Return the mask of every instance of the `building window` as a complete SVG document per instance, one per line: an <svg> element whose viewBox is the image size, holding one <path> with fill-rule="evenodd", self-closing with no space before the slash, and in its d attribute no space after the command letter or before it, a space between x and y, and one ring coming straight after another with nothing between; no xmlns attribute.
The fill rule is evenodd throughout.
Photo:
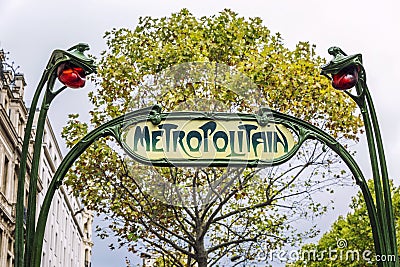
<svg viewBox="0 0 400 267"><path fill-rule="evenodd" d="M14 174L14 182L13 195L13 199L15 203L17 199L18 182L18 179L19 169L17 165L15 165Z"/></svg>
<svg viewBox="0 0 400 267"><path fill-rule="evenodd" d="M59 256L58 253L58 235L56 232L55 237L55 256L58 257Z"/></svg>
<svg viewBox="0 0 400 267"><path fill-rule="evenodd" d="M7 262L7 266L12 267L13 267L13 262L14 264L13 257L13 241L10 237L8 240L8 245Z"/></svg>
<svg viewBox="0 0 400 267"><path fill-rule="evenodd" d="M22 117L20 115L19 117L18 132L19 135L22 139L22 137L24 134L24 122Z"/></svg>
<svg viewBox="0 0 400 267"><path fill-rule="evenodd" d="M85 251L85 261L84 265L85 264L84 266L86 267L90 267L89 252L89 251L87 248Z"/></svg>
<svg viewBox="0 0 400 267"><path fill-rule="evenodd" d="M3 168L2 181L1 190L4 195L6 195L7 186L8 172L9 159L5 155L4 160Z"/></svg>
<svg viewBox="0 0 400 267"><path fill-rule="evenodd" d="M6 96L4 104L4 108L7 112L8 114L8 111L9 105L8 100Z"/></svg>
<svg viewBox="0 0 400 267"><path fill-rule="evenodd" d="M13 253L13 241L10 237L8 240L8 250L12 255Z"/></svg>
<svg viewBox="0 0 400 267"><path fill-rule="evenodd" d="M50 248L53 249L54 247L54 227L52 224L51 228L51 232L50 241L51 239L50 244Z"/></svg>
<svg viewBox="0 0 400 267"><path fill-rule="evenodd" d="M4 230L0 229L0 260L3 259L3 255L4 251L3 253L4 249L2 248L4 248L3 243L3 231Z"/></svg>
<svg viewBox="0 0 400 267"><path fill-rule="evenodd" d="M57 206L56 209L57 209L56 213L57 215L56 217L57 223L60 217L60 209L61 209L60 205L60 201L58 198L57 202Z"/></svg>
<svg viewBox="0 0 400 267"><path fill-rule="evenodd" d="M62 261L65 267L66 265L67 267L67 259L66 261L67 257L66 252L66 247L64 247L63 254L63 261Z"/></svg>
<svg viewBox="0 0 400 267"><path fill-rule="evenodd" d="M68 219L68 213L65 219L64 229L64 233L66 239L67 237L67 233Z"/></svg>
<svg viewBox="0 0 400 267"><path fill-rule="evenodd" d="M45 143L46 143L47 139L47 131L45 130L44 129L43 138L42 142ZM49 151L51 154L51 150L50 152L51 148L51 144L50 142Z"/></svg>
<svg viewBox="0 0 400 267"><path fill-rule="evenodd" d="M86 239L89 239L88 225L87 221L84 225L84 234L86 235Z"/></svg>
<svg viewBox="0 0 400 267"><path fill-rule="evenodd" d="M7 266L9 267L13 267L12 257L9 253L7 256Z"/></svg>

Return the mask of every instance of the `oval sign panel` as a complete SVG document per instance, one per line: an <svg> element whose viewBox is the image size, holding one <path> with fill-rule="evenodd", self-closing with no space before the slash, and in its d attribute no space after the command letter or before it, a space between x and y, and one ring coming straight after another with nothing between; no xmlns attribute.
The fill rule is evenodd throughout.
<svg viewBox="0 0 400 267"><path fill-rule="evenodd" d="M250 115L244 119L234 114L225 114L223 118L219 119L215 117L209 118L188 113L181 114L177 113L161 114L161 123L153 124L149 119L136 120L126 126L122 133L122 145L125 151L136 160L146 164L157 166L207 166L211 167L240 166L247 166L252 167L270 165L288 158L293 154L296 143L292 132L282 124L272 123L261 126L254 116Z"/></svg>

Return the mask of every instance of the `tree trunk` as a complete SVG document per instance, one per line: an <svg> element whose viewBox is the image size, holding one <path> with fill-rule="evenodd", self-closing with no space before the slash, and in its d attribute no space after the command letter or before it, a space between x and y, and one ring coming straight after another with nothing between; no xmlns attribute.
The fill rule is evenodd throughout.
<svg viewBox="0 0 400 267"><path fill-rule="evenodd" d="M198 267L207 267L207 263L208 257L207 253L205 249L204 243L204 239L200 240L199 239L196 243L197 255L197 261Z"/></svg>

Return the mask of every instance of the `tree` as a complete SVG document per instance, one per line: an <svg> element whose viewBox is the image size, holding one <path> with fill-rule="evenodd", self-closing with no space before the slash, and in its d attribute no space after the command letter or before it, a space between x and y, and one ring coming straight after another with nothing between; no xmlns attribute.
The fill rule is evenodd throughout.
<svg viewBox="0 0 400 267"><path fill-rule="evenodd" d="M246 19L227 9L214 16L197 18L185 9L168 17L159 18L143 17L134 29L115 29L105 34L108 50L102 53L99 63L96 92L89 93L89 99L94 104L90 124L80 121L78 115L73 115L62 133L68 145L73 146L91 127L95 127L130 110L159 103L165 111L184 109L197 110L205 108L209 111L254 112L262 105L299 117L323 128L339 139L356 141L361 122L359 116L354 115L355 105L344 96L331 88L328 81L319 75L319 67L325 61L315 53L315 46L302 41L292 50L285 47L279 33L273 35L258 17ZM346 175L336 173L338 158L312 141L299 152L295 161L279 167L266 169L222 168L157 168L143 167L123 157L110 139L104 139L92 145L76 163L65 181L89 208L108 215L111 232L119 236L119 245L127 245L132 252L145 250L163 256L164 262L176 266L211 266L242 257L235 264L256 260L256 256L265 249L270 250L315 234L317 230L313 227L301 234L295 233L291 223L302 217L319 216L327 207L313 201L312 193L335 184ZM188 61L211 66L206 72L202 66L194 75L206 75L215 72L217 76L235 71L228 83L218 83L216 78L203 79L197 76L195 80L183 77L169 88L150 86L173 77ZM155 181L146 177L154 177L173 185L168 193L160 194ZM240 87L237 91L229 87L242 80L255 85L248 88ZM188 188L184 197L176 189ZM180 203L170 202L172 195ZM107 233L99 229L99 234L105 237ZM219 74L221 67L226 73ZM237 74L243 78L235 78Z"/></svg>
<svg viewBox="0 0 400 267"><path fill-rule="evenodd" d="M330 230L324 234L316 244L308 244L304 245L299 253L300 260L288 266L310 266L314 267L323 266L377 266L377 259L389 261L391 257L376 255L374 248L374 243L366 205L361 192L354 196L350 205L351 211L345 216L340 216L333 224ZM399 222L400 216L400 187L394 187L392 182L391 184L393 199L393 205L396 221ZM374 192L373 185L373 181L369 179L368 184L372 193ZM400 231L397 226L397 237Z"/></svg>

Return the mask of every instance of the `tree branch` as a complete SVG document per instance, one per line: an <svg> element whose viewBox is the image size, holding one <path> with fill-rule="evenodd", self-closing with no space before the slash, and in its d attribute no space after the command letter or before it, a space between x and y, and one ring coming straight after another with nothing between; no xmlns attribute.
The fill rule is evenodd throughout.
<svg viewBox="0 0 400 267"><path fill-rule="evenodd" d="M212 252L217 250L223 247L225 247L234 244L236 245L247 242L256 242L257 240L257 238L255 236L254 238L250 238L237 240L233 240L223 243L221 243L207 250L207 253L212 253Z"/></svg>
<svg viewBox="0 0 400 267"><path fill-rule="evenodd" d="M137 199L132 192L123 185L121 186L124 187L124 188L132 198L134 198L137 203L139 203L139 206L142 214L144 214L150 221L153 224L162 230L170 234L187 243L192 246L194 246L194 243L193 243L189 240L170 230L166 227L159 223L154 220L151 215L147 213L142 205L140 205L140 200ZM131 203L128 202L129 207L133 210L135 210ZM143 221L141 217L138 218L141 219Z"/></svg>

